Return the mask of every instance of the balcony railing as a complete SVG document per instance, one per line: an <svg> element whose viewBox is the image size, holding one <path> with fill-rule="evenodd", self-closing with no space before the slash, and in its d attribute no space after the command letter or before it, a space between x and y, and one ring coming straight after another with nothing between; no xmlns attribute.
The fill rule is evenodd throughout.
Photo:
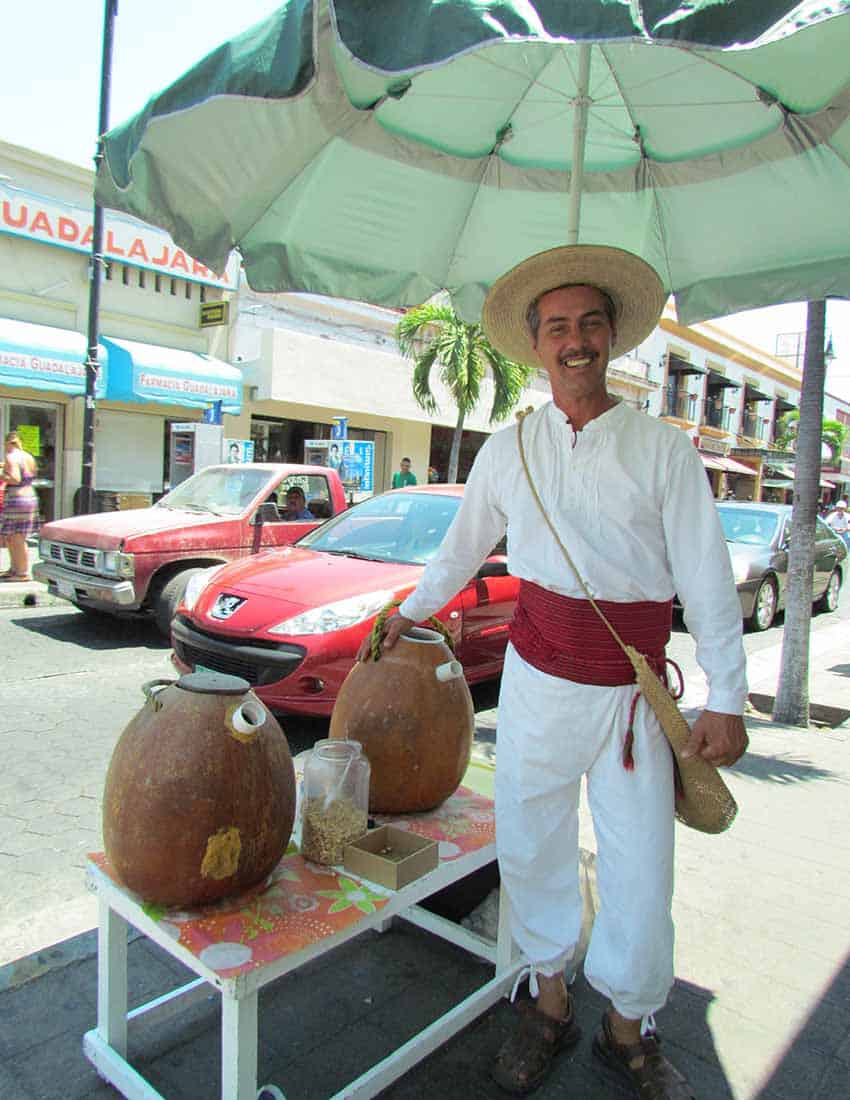
<svg viewBox="0 0 850 1100"><path fill-rule="evenodd" d="M697 395L669 390L665 390L662 415L696 422Z"/></svg>
<svg viewBox="0 0 850 1100"><path fill-rule="evenodd" d="M750 438L767 441L768 433L768 420L750 413L745 413L742 422L742 434Z"/></svg>
<svg viewBox="0 0 850 1100"><path fill-rule="evenodd" d="M703 423L708 426L729 432L732 413L732 407L718 406L713 398L708 398L704 400L703 419Z"/></svg>

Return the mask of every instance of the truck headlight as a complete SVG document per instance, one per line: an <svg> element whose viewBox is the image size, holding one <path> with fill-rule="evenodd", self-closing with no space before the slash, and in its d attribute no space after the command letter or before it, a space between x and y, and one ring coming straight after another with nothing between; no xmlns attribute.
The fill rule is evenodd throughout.
<svg viewBox="0 0 850 1100"><path fill-rule="evenodd" d="M46 539L39 539L39 557L43 560L50 558L50 542Z"/></svg>
<svg viewBox="0 0 850 1100"><path fill-rule="evenodd" d="M376 614L395 597L394 591L382 590L349 598L314 608L283 621L268 629L270 634L290 635L324 634L348 628Z"/></svg>
<svg viewBox="0 0 850 1100"><path fill-rule="evenodd" d="M113 574L119 576L129 578L133 577L135 573L135 566L134 555L116 551L108 551L104 553L103 562L103 568L105 573Z"/></svg>
<svg viewBox="0 0 850 1100"><path fill-rule="evenodd" d="M182 598L182 602L186 609L191 611L205 588L216 574L225 566L217 565L193 574L188 581Z"/></svg>

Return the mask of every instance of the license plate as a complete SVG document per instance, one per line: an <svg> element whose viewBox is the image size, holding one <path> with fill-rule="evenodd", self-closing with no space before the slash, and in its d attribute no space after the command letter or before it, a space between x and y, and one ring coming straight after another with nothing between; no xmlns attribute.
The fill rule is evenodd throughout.
<svg viewBox="0 0 850 1100"><path fill-rule="evenodd" d="M75 599L75 588L73 584L65 580L57 580L57 589L60 596L69 599Z"/></svg>

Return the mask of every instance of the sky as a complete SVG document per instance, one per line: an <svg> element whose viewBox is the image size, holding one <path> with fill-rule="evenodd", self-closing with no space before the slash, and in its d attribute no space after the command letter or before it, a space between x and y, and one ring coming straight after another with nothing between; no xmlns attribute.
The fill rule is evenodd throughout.
<svg viewBox="0 0 850 1100"><path fill-rule="evenodd" d="M29 0L24 4L12 4L2 20L6 45L0 70L0 139L84 166L91 166L97 130L104 0ZM275 10L276 0L119 0L115 27L109 124L116 125L140 110L148 99L226 39L237 34ZM777 334L805 332L806 304L793 304L752 311L713 322L761 349L775 355ZM827 324L836 358L827 370L827 391L850 402L850 302L828 302Z"/></svg>

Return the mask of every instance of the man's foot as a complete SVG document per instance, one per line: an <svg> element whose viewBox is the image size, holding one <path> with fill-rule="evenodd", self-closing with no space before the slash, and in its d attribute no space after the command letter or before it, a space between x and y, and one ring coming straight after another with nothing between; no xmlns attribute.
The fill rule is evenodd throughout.
<svg viewBox="0 0 850 1100"><path fill-rule="evenodd" d="M642 1036L637 1043L621 1044L614 1037L607 1013L602 1019L602 1025L593 1042L593 1051L596 1056L632 1085L639 1100L695 1100L694 1095L686 1079L660 1052L660 1038L654 1031Z"/></svg>
<svg viewBox="0 0 850 1100"><path fill-rule="evenodd" d="M494 1081L506 1091L514 1095L526 1095L538 1087L548 1075L558 1054L576 1045L582 1034L574 1018L571 998L568 1002L566 1018L559 1020L545 1014L538 1009L534 1001L524 1001L517 1004L516 1011L519 1017L518 1027L501 1048L490 1071Z"/></svg>

